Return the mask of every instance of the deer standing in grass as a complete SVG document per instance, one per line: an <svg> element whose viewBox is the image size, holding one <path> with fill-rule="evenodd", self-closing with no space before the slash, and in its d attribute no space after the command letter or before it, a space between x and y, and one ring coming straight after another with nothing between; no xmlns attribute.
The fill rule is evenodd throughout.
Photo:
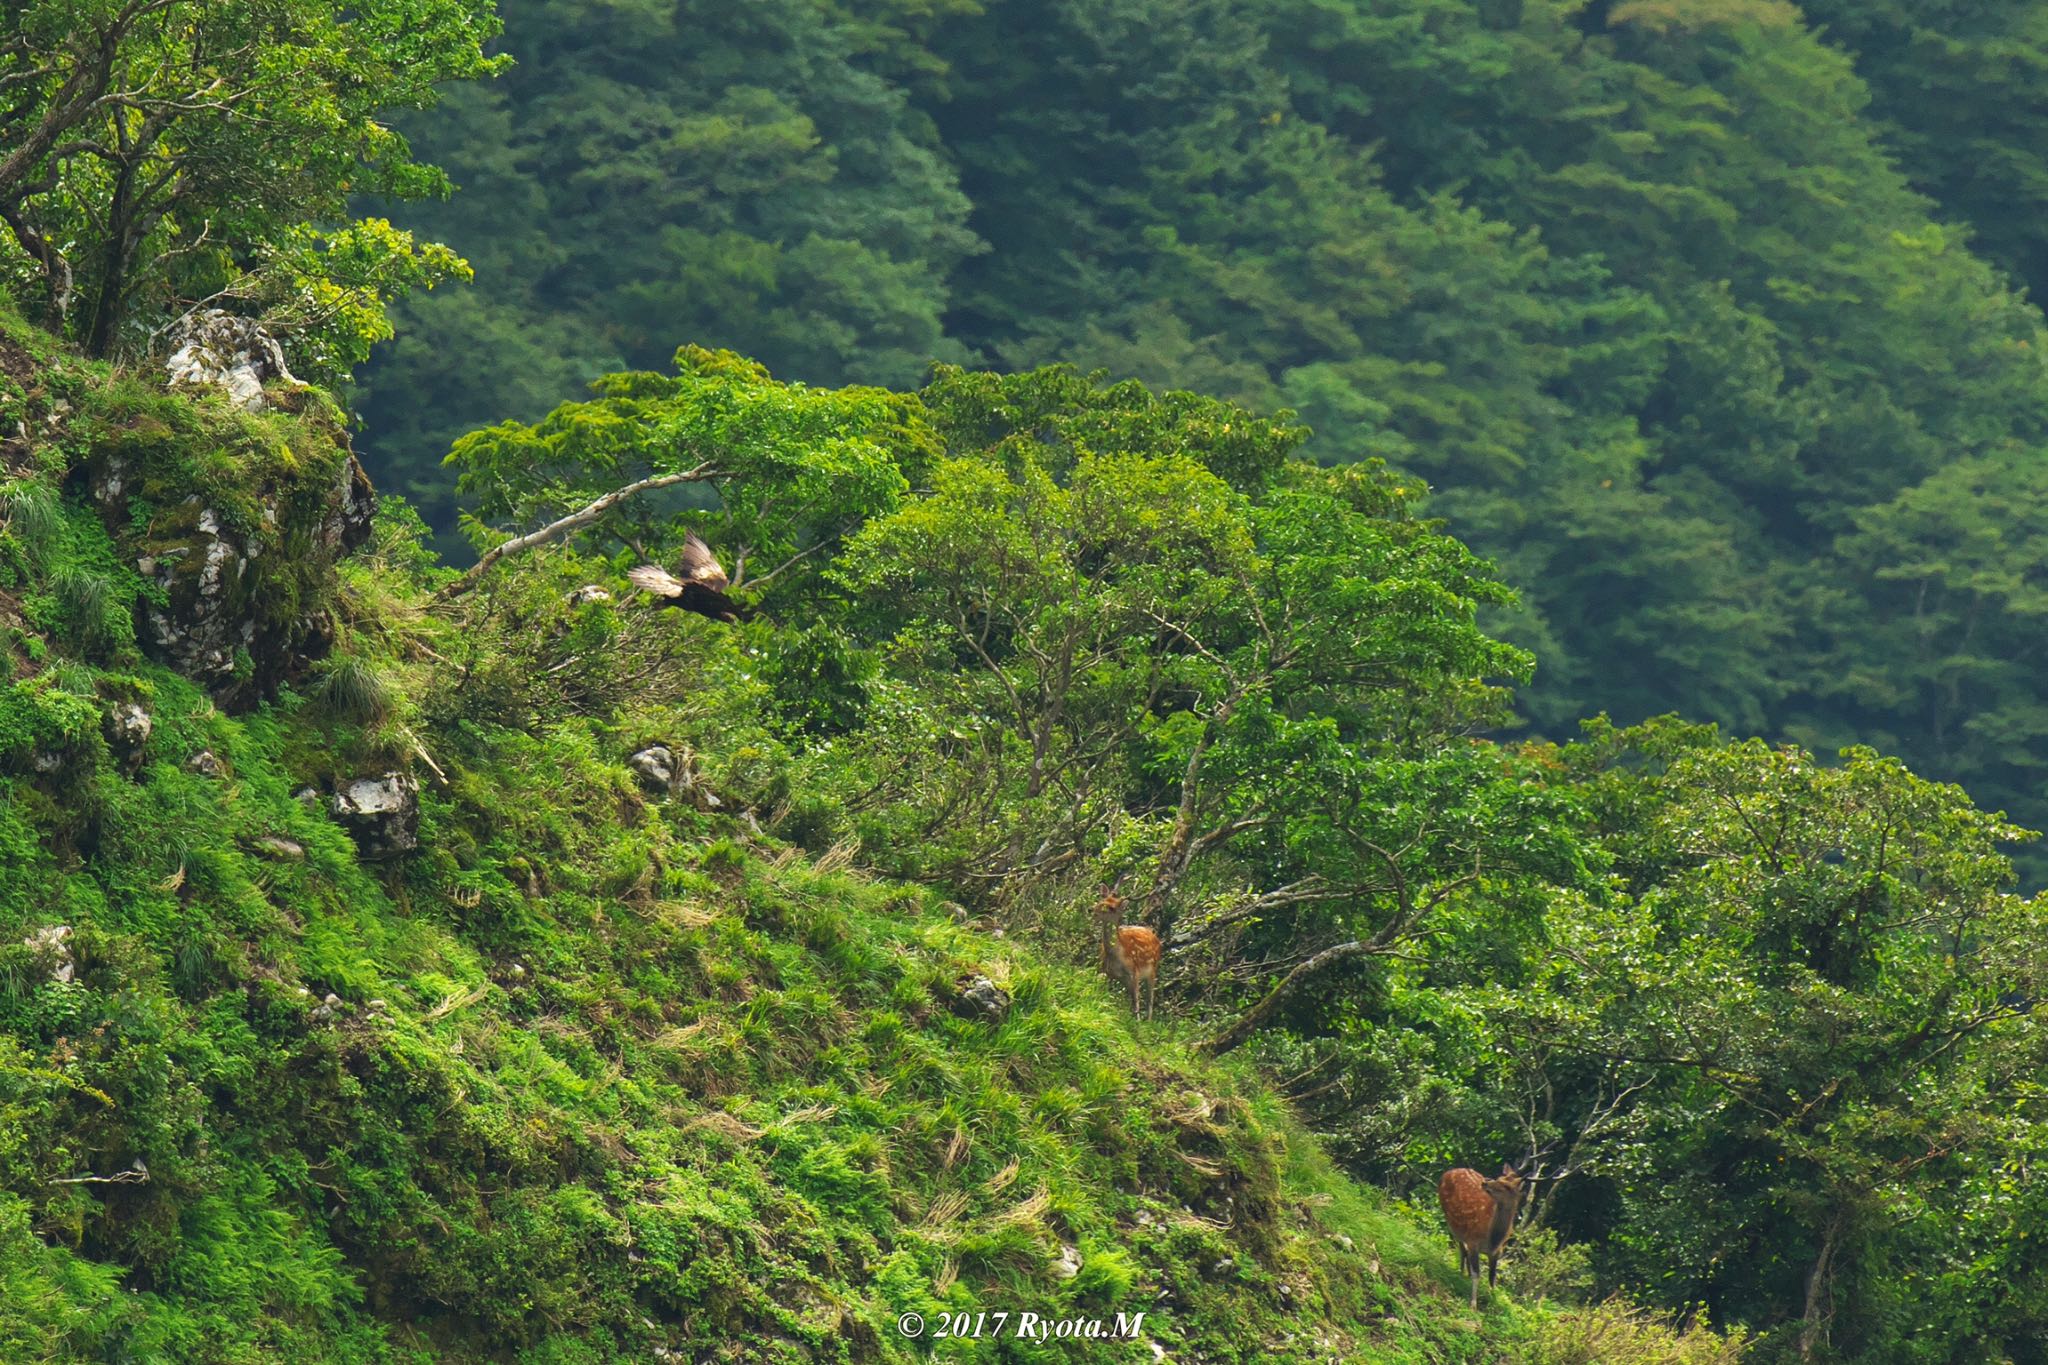
<svg viewBox="0 0 2048 1365"><path fill-rule="evenodd" d="M1161 939L1147 927L1118 923L1126 900L1111 890L1105 892L1094 913L1100 937L1102 970L1108 977L1125 985L1129 993L1134 1015L1142 1019L1150 1019L1156 1009L1157 976L1162 952ZM1140 1007L1141 991L1149 985L1146 1007Z"/></svg>
<svg viewBox="0 0 2048 1365"><path fill-rule="evenodd" d="M1472 1278L1471 1307L1477 1309L1481 1256L1486 1257L1489 1288L1495 1284L1500 1251L1511 1235L1525 1192L1525 1180L1511 1165L1503 1164L1499 1177L1489 1179L1469 1167L1446 1170L1439 1183L1439 1199L1449 1227L1461 1253L1461 1270Z"/></svg>

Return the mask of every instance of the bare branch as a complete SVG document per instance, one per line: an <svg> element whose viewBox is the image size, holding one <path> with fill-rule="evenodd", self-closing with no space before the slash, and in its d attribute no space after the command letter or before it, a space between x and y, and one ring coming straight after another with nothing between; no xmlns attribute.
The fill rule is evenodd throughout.
<svg viewBox="0 0 2048 1365"><path fill-rule="evenodd" d="M605 494L578 510L535 531L499 544L483 554L476 565L436 594L437 600L450 600L468 593L489 569L502 559L532 548L591 524L622 503L641 493L684 483L702 481L718 476L719 470L707 461L689 470L651 476Z"/></svg>

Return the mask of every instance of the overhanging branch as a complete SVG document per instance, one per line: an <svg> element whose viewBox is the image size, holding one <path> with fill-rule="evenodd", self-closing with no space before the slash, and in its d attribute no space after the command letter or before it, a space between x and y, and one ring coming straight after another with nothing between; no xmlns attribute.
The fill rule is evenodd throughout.
<svg viewBox="0 0 2048 1365"><path fill-rule="evenodd" d="M717 476L720 470L706 462L689 470L653 476L635 482L601 496L582 508L532 532L504 542L485 552L476 565L436 594L438 600L451 600L469 592L489 569L501 560L574 531L595 521L614 508L640 493L689 482L703 481Z"/></svg>

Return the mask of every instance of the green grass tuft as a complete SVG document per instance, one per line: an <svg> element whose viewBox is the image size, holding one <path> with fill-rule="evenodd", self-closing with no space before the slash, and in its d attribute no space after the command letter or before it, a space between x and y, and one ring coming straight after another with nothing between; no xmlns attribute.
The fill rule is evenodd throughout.
<svg viewBox="0 0 2048 1365"><path fill-rule="evenodd" d="M0 490L0 527L22 546L32 564L40 564L46 561L58 537L62 522L58 499L54 491L45 484L31 481L17 481Z"/></svg>
<svg viewBox="0 0 2048 1365"><path fill-rule="evenodd" d="M367 726L384 722L393 712L393 695L381 671L369 660L353 655L334 660L322 673L314 694L322 708L335 718L348 723Z"/></svg>

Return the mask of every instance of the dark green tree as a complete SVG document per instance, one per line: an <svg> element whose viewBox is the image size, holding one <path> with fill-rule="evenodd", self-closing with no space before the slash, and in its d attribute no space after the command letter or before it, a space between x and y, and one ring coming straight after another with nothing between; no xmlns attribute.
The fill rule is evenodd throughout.
<svg viewBox="0 0 2048 1365"><path fill-rule="evenodd" d="M102 356L160 331L166 310L206 301L234 301L297 336L300 353L326 378L342 375L384 335L384 299L460 272L460 260L375 221L344 226L350 197L364 193L409 200L445 191L446 180L382 122L391 110L430 107L439 83L488 75L500 65L481 51L498 26L486 0L381 0L345 7L316 3L183 3L178 0L41 0L8 8L0 23L0 217L10 234L0 267L42 294L47 320Z"/></svg>
<svg viewBox="0 0 2048 1365"><path fill-rule="evenodd" d="M473 255L486 286L419 298L405 315L405 337L369 374L360 397L373 469L415 498L436 523L453 520L448 486L434 468L457 434L508 417L532 421L606 371L661 365L681 342L735 349L811 383L917 383L933 359L965 356L940 327L952 265L979 248L964 223L969 207L906 88L927 63L911 35L931 6L822 6L790 0L740 6L694 3L664 7L508 2L503 46L519 63L496 83L459 92L440 116L408 126L424 151L445 163L464 191L405 220Z"/></svg>
<svg viewBox="0 0 2048 1365"><path fill-rule="evenodd" d="M2048 284L2048 240L2040 229L2048 195L2048 6L1978 0L1802 0L1800 8L1825 39L1849 50L1872 95L1871 113L1883 122L1887 140L1913 184L1939 202L1947 219L1970 227L1977 250L2013 273L2039 300Z"/></svg>

